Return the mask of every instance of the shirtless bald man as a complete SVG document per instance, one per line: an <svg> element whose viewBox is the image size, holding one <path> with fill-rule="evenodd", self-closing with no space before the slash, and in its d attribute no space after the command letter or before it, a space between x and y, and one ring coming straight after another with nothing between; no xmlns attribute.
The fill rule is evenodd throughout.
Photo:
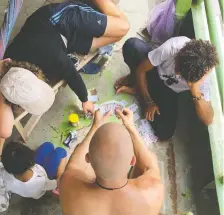
<svg viewBox="0 0 224 215"><path fill-rule="evenodd" d="M123 112L117 111L118 117L122 119L124 126L116 123L111 123L103 124L110 113L103 117L97 110L92 127L83 142L77 146L72 155L60 183L60 201L63 212L63 215L90 215L94 214L101 215L158 215L161 209L164 193L162 182L156 156L146 148L133 123L133 113L125 108ZM135 166L132 176L132 180L127 177L131 166Z"/></svg>

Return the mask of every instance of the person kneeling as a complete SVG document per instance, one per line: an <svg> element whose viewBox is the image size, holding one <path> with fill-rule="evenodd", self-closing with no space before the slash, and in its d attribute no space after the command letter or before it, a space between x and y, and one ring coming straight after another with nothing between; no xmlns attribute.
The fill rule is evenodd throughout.
<svg viewBox="0 0 224 215"><path fill-rule="evenodd" d="M58 183L61 175L64 171L67 161L67 153L65 149L59 147L55 149L53 144L49 142L42 144L35 152L26 146L21 143L15 142L10 142L4 147L2 155L2 162L5 169L3 173L3 178L6 187L9 192L15 193L23 197L38 199L42 197L47 191L56 189Z"/></svg>

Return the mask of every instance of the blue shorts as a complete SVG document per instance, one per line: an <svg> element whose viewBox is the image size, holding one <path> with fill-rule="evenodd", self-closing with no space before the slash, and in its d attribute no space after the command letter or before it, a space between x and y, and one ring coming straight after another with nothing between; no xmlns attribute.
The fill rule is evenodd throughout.
<svg viewBox="0 0 224 215"><path fill-rule="evenodd" d="M106 15L95 10L89 6L78 1L70 0L71 1L66 1L62 3L55 4L51 4L45 7L50 7L51 14L50 21L56 30L61 34L65 36L68 41L68 45L67 49L68 53L76 52L79 54L88 54L92 45L92 41L94 37L98 38L104 35L107 25L107 17Z"/></svg>
<svg viewBox="0 0 224 215"><path fill-rule="evenodd" d="M44 168L47 174L49 179L55 179L57 174L57 170L61 160L67 156L67 154L66 150L60 147L54 149L54 145L50 142L45 142L36 150L35 157L35 162L40 165Z"/></svg>

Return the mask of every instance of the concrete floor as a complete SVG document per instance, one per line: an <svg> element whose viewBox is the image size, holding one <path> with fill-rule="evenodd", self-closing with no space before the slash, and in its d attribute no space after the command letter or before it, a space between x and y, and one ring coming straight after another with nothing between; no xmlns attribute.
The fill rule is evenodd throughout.
<svg viewBox="0 0 224 215"><path fill-rule="evenodd" d="M176 132L171 141L159 142L155 144L151 144L149 148L157 153L161 171L166 190L166 194L162 210L160 215L180 215L186 212L191 211L199 215L219 215L215 191L208 191L202 192L202 188L213 180L211 157L207 129L200 124L195 114L194 108L188 93L182 93L179 99L179 118ZM101 102L112 99L120 101L124 96L115 96L113 90L113 84L115 80L129 72L128 68L123 61L121 50L122 45L127 38L135 36L137 31L145 25L149 12L157 1L140 0L137 5L135 1L125 0L120 0L120 8L125 12L129 19L131 25L131 29L127 36L120 42L116 45L115 50L109 64L101 74L92 76L83 76L88 89L96 88ZM67 87L58 93L56 100L53 106L42 118L32 133L27 145L34 149L42 143L46 141L52 141L56 146L60 144L60 139L52 128L60 129L70 110L68 107L75 104L81 106L74 93ZM1 214L14 215L57 215L61 214L59 203L57 198L49 193L39 200L26 199L13 195L9 210ZM13 35L18 31L28 15L45 2L42 0L31 1L25 0L23 9L17 22ZM78 142L82 140L89 128L86 127L78 132L79 138ZM0 4L0 13L4 8L4 3L8 0L4 0ZM125 99L130 103L135 99L126 95ZM12 139L17 139L16 131ZM0 23L1 21L1 12L0 14Z"/></svg>

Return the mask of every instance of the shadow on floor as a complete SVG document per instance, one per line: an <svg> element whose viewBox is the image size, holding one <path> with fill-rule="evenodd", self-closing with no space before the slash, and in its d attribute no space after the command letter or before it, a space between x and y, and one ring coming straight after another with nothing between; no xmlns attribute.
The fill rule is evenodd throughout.
<svg viewBox="0 0 224 215"><path fill-rule="evenodd" d="M55 196L49 192L50 193L45 194L45 196L38 200L23 198L17 195L13 195L11 200L10 202L10 206L7 212L2 213L0 214L7 215L62 215L59 203L59 197Z"/></svg>
<svg viewBox="0 0 224 215"><path fill-rule="evenodd" d="M208 130L206 126L202 125L197 116L195 110L194 105L188 92L181 94L179 100L179 118L175 137L180 140L176 142L183 144L184 150L188 157L188 161L191 166L192 195L195 203L198 215L220 215L216 191L217 190L202 190L206 185L214 181L213 169L211 151Z"/></svg>

